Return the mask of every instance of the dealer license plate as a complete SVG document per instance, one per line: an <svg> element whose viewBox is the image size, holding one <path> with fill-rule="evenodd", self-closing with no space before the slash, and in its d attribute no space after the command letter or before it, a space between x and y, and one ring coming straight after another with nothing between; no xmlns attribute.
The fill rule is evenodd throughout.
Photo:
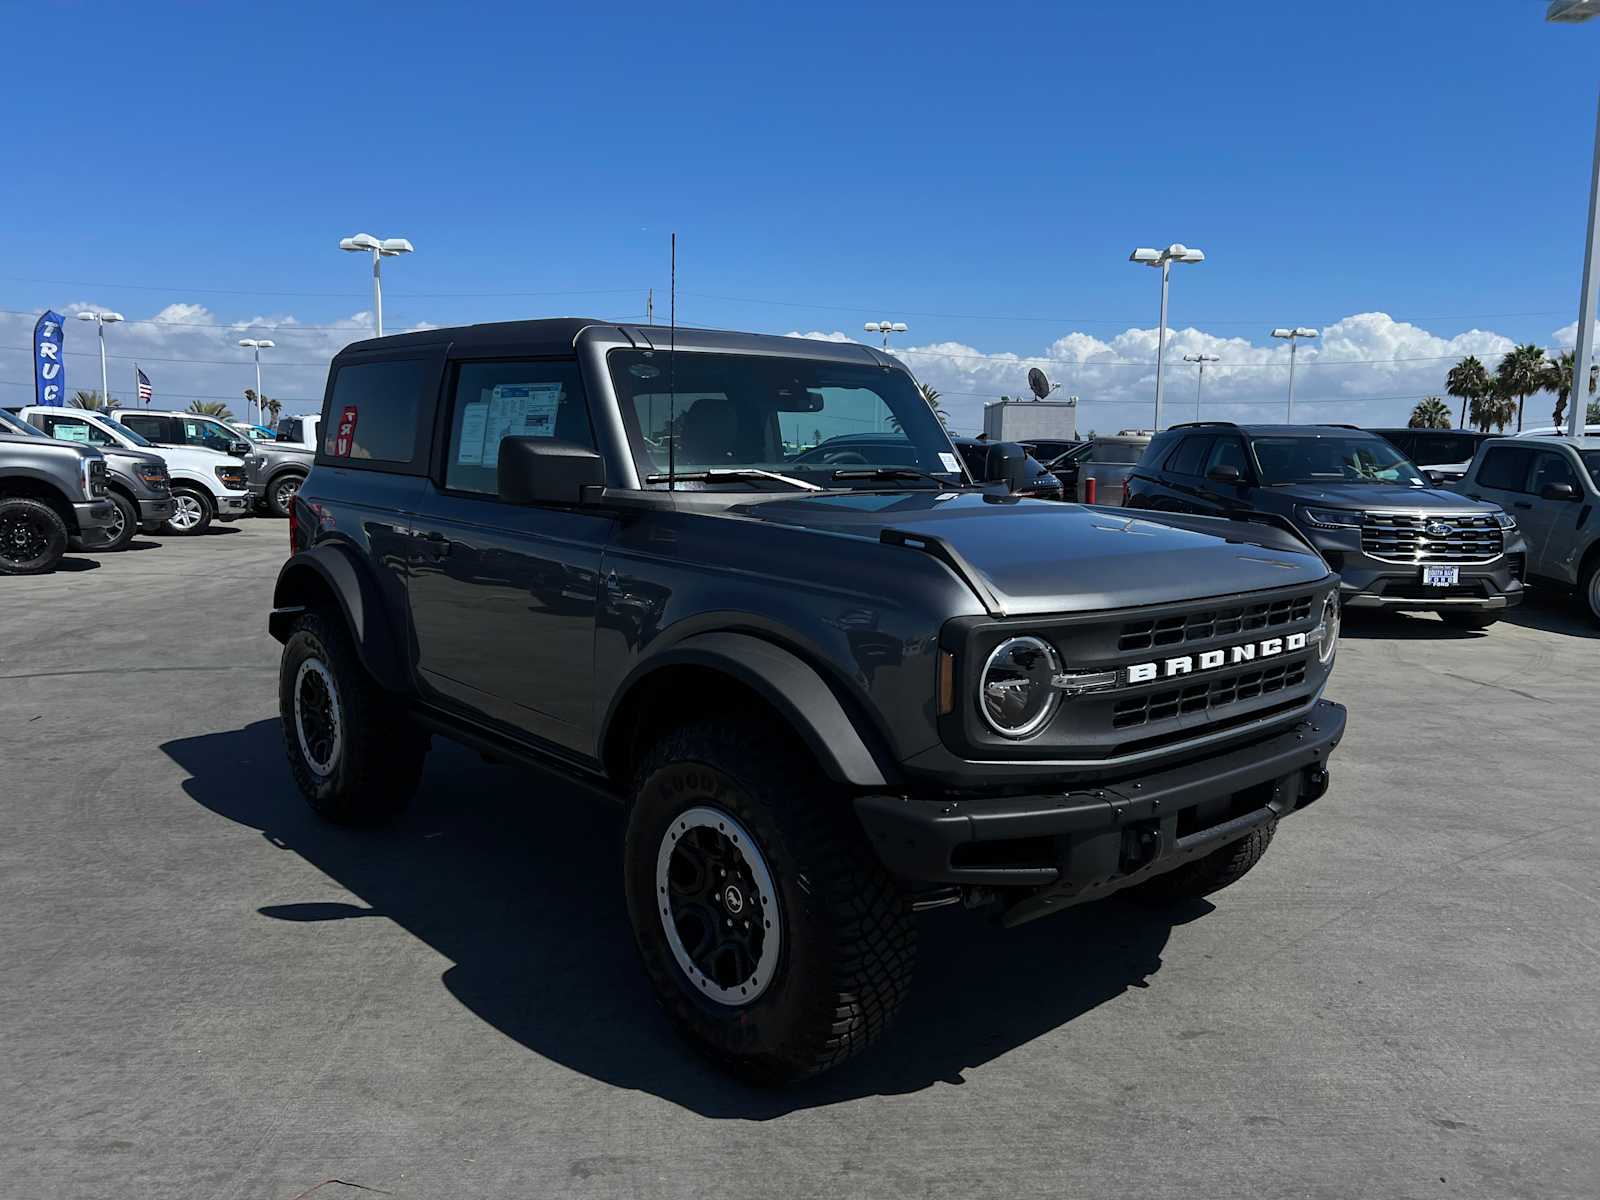
<svg viewBox="0 0 1600 1200"><path fill-rule="evenodd" d="M1424 586L1443 587L1457 586L1459 582L1459 566L1424 566L1422 581Z"/></svg>

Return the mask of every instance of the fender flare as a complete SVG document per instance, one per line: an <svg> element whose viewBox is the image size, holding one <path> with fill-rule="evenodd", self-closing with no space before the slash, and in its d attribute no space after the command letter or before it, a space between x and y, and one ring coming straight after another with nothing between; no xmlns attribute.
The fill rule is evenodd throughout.
<svg viewBox="0 0 1600 1200"><path fill-rule="evenodd" d="M273 606L268 625L270 634L281 643L286 642L295 617L309 609L323 589L334 596L363 666L383 688L392 691L406 691L408 684L399 647L381 595L370 571L359 566L350 553L327 541L292 556L281 569L274 589Z"/></svg>
<svg viewBox="0 0 1600 1200"><path fill-rule="evenodd" d="M756 692L776 710L805 743L830 780L858 787L886 787L893 773L892 764L874 752L831 688L812 666L786 648L751 634L723 631L694 635L646 658L633 669L618 688L600 730L599 746L610 746L614 719L638 688L659 671L677 666L698 666L722 672Z"/></svg>

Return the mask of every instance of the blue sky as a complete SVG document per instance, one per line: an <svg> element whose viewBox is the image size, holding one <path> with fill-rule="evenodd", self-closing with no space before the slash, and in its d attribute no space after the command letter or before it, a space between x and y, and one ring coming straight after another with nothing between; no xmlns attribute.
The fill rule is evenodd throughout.
<svg viewBox="0 0 1600 1200"><path fill-rule="evenodd" d="M281 341L268 392L317 396L326 355L362 331L371 299L364 262L335 249L340 235L408 236L418 253L385 266L387 328L574 312L639 319L650 286L665 320L668 233L680 234L679 319L686 323L856 336L869 315L907 320L907 362L950 395L958 425L973 426L982 396L1020 390L1026 361L1039 358L1085 400L1084 426L1130 424L1148 407L1158 276L1125 261L1131 247L1181 241L1206 249L1209 262L1176 273L1170 324L1193 332L1174 349L1218 347L1217 413L1254 414L1282 390L1281 352L1264 335L1273 324L1332 326L1329 342L1302 355L1297 394L1332 420L1393 421L1467 348L1492 353L1510 339L1553 345L1575 316L1600 46L1600 26L1548 26L1542 0L1392 0L1388 3L1100 2L1090 4L679 6L329 6L300 9L4 4L7 30L59 41L59 54L8 55L5 87L15 119L0 125L0 308L14 314L93 303L164 324L113 329L112 390L124 390L136 354L166 396L235 395L248 379L235 324ZM0 381L28 380L26 318L0 319ZM73 385L99 384L88 325L69 330ZM1193 377L1180 367L1168 387L1189 396ZM28 389L0 382L0 398L16 404Z"/></svg>

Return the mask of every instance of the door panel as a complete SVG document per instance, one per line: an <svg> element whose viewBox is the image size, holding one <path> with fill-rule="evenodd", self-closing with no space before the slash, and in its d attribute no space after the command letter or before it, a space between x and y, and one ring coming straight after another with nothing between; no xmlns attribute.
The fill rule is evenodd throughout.
<svg viewBox="0 0 1600 1200"><path fill-rule="evenodd" d="M1571 581L1576 564L1566 563L1575 540L1576 524L1586 493L1583 481L1565 453L1557 451L1538 451L1534 456L1528 496L1519 498L1531 503L1529 509L1512 509L1523 530L1528 547L1529 572ZM1566 483L1573 487L1579 499L1575 501L1548 500L1539 495L1547 484Z"/></svg>

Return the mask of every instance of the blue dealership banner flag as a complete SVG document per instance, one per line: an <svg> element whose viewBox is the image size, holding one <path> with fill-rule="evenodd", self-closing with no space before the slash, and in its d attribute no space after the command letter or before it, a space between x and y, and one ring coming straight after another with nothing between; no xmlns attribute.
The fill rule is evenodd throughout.
<svg viewBox="0 0 1600 1200"><path fill-rule="evenodd" d="M36 403L42 406L65 406L65 375L63 353L63 319L60 314L47 310L37 321L34 333L33 350L35 359Z"/></svg>

